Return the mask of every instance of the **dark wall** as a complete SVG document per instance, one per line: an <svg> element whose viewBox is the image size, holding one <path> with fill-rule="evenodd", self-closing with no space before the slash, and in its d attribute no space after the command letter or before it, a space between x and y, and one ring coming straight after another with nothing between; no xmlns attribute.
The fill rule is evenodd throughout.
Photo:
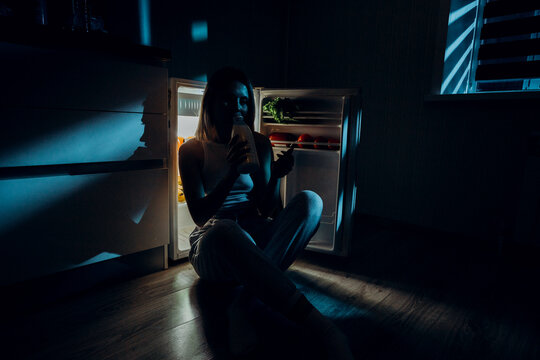
<svg viewBox="0 0 540 360"><path fill-rule="evenodd" d="M213 0L189 1L151 0L118 1L96 0L88 0L89 17L98 18L106 32L116 39L121 39L131 43L141 44L141 20L144 16L141 4L146 4L149 16L150 41L149 45L170 50L172 54L172 60L169 64L169 76L191 79L200 79L204 74L208 76L221 67L228 65L239 67L249 75L255 86L283 87L286 81L286 43L288 38L287 1L281 0L265 3L256 1L242 0L232 2ZM43 14L45 24L54 29L64 29L70 31L73 26L72 0L44 1L30 0L23 3L13 0L0 0L0 16L12 19L18 23L41 24ZM193 41L192 36L192 26L193 22L206 22L208 27L208 39L201 41ZM84 29L81 22L79 29Z"/></svg>
<svg viewBox="0 0 540 360"><path fill-rule="evenodd" d="M299 0L292 5L288 74L287 85L291 87L361 87L364 102L361 141L357 166L359 185L357 209L362 213L379 216L417 225L476 236L491 237L500 235L503 228L512 228L525 159L525 141L538 116L538 100L517 100L431 102L424 100L437 76L436 54L444 40L444 33L438 32L439 17L445 15L447 1L417 0L358 1L342 0L331 2Z"/></svg>
<svg viewBox="0 0 540 360"><path fill-rule="evenodd" d="M285 1L264 2L245 0L231 2L225 1L205 1L188 2L174 1L152 1L152 45L171 49L173 59L169 68L170 76L192 79L203 74L209 75L224 65L231 65L243 69L250 77L255 86L278 87L284 86L285 78L287 22ZM208 40L194 43L191 36L191 26L194 21L206 21L208 25Z"/></svg>

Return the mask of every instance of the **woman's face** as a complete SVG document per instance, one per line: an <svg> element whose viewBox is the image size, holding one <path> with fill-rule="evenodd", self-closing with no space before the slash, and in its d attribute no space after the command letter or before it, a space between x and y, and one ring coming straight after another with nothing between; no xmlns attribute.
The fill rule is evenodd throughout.
<svg viewBox="0 0 540 360"><path fill-rule="evenodd" d="M217 95L216 100L211 109L211 115L219 138L219 142L223 143L227 143L230 139L234 116L240 116L245 119L248 112L249 97L247 87L239 81L232 81L225 89L225 91Z"/></svg>

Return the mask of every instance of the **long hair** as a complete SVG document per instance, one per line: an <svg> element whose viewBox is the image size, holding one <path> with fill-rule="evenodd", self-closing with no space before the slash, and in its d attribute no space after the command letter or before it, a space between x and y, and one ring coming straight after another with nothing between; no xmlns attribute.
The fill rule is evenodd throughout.
<svg viewBox="0 0 540 360"><path fill-rule="evenodd" d="M237 81L245 85L248 91L248 111L245 120L246 124L253 130L254 119L255 115L255 104L252 85L247 76L241 70L231 67L224 67L214 73L210 78L206 86L201 105L201 110L198 125L195 134L195 138L202 141L218 141L218 136L214 121L211 115L211 107L222 93L226 91L232 82Z"/></svg>

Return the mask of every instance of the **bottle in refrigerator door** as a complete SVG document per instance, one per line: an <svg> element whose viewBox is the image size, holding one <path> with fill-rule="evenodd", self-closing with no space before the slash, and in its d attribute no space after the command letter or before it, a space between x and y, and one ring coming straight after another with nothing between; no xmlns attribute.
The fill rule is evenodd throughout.
<svg viewBox="0 0 540 360"><path fill-rule="evenodd" d="M185 202L185 194L184 196L182 181L180 177L178 177L178 202L183 203L181 202Z"/></svg>
<svg viewBox="0 0 540 360"><path fill-rule="evenodd" d="M186 139L182 138L184 137L178 136L177 138L177 142L176 153L178 153L181 145L185 142Z"/></svg>
<svg viewBox="0 0 540 360"><path fill-rule="evenodd" d="M181 178L178 176L177 186L178 194L177 198L178 202L183 202L185 201L185 197L183 191L183 187ZM176 154L178 154L181 146L184 142L186 140L182 137L178 135L177 140Z"/></svg>
<svg viewBox="0 0 540 360"><path fill-rule="evenodd" d="M178 202L185 202L185 196L183 190L183 186L181 178L178 173ZM194 138L194 136L188 136L185 140L184 138L179 136L178 138L176 155L177 154L178 154L180 147L187 141Z"/></svg>
<svg viewBox="0 0 540 360"><path fill-rule="evenodd" d="M235 116L233 120L233 126L232 130L231 137L238 136L238 141L246 141L249 148L249 151L246 158L244 162L239 165L237 169L240 174L247 174L255 172L259 169L259 163L254 140L252 132L248 125L244 122L242 116Z"/></svg>

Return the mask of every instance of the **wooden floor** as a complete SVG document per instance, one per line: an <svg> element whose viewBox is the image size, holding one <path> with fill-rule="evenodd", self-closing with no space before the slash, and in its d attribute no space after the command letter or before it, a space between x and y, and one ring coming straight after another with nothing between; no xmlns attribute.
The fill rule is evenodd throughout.
<svg viewBox="0 0 540 360"><path fill-rule="evenodd" d="M441 246L452 239L435 239L433 234L421 234L405 230L363 229L351 258L344 260L310 253L297 261L288 272L289 276L320 311L332 318L348 337L357 359L540 359L540 325L537 269L499 263L495 255L463 254L464 247ZM220 302L226 295L200 282L190 264L184 261L172 265L168 270L126 280L102 285L32 307L3 308L2 338L4 359L227 359L225 327ZM298 347L291 350L296 328L260 304L253 311L259 314L257 327L267 339L252 358L309 359L316 358L318 344L310 344L310 338L298 337ZM264 334L265 327L272 332Z"/></svg>

